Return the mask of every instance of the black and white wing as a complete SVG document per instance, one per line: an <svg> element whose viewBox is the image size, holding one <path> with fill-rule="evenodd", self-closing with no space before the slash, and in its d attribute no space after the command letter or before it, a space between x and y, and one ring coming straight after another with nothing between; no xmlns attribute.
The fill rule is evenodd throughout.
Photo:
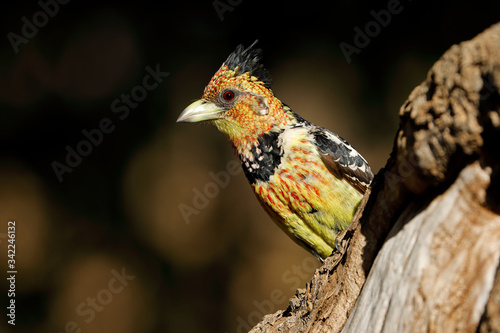
<svg viewBox="0 0 500 333"><path fill-rule="evenodd" d="M348 143L338 135L322 127L315 126L312 133L315 140L315 144L320 154L322 161L330 172L339 179L344 179L349 182L352 186L362 194L366 191L372 180L374 175L370 167L364 158Z"/></svg>

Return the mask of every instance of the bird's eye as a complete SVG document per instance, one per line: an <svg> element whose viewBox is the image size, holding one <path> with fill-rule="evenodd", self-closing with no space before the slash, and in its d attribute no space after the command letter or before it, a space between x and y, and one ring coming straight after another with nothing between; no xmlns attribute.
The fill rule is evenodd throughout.
<svg viewBox="0 0 500 333"><path fill-rule="evenodd" d="M230 101L234 99L235 95L235 93L233 91L229 90L227 91L225 91L223 95L223 99L226 101Z"/></svg>

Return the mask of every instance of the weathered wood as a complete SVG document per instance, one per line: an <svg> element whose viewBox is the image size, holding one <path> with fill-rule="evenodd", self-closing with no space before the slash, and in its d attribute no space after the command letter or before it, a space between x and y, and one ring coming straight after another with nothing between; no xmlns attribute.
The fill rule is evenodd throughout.
<svg viewBox="0 0 500 333"><path fill-rule="evenodd" d="M489 185L490 168L483 169L478 161L464 168L453 184L443 193L439 195L429 204L425 197L418 198L405 209L391 231L376 259L361 293L345 327L343 332L475 332L478 326L492 288L500 257L500 216L493 213L485 206L486 190Z"/></svg>
<svg viewBox="0 0 500 333"><path fill-rule="evenodd" d="M412 92L400 111L400 125L391 156L387 164L376 176L363 211L341 238L342 251L327 259L324 266L317 270L305 290L299 290L287 309L267 316L250 332L448 332L487 332L500 330L500 279L498 275L500 256L500 23L471 40L452 47L429 71L427 79Z"/></svg>

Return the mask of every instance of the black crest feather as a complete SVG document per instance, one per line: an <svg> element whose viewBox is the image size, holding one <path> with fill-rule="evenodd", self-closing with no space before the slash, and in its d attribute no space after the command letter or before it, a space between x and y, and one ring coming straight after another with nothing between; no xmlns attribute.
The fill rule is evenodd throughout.
<svg viewBox="0 0 500 333"><path fill-rule="evenodd" d="M242 44L238 45L235 51L231 53L227 59L224 63L230 69L234 70L238 67L238 74L248 73L253 76L257 77L259 80L263 82L265 86L269 88L271 84L271 78L269 73L260 62L262 55L262 50L254 47L258 40L254 41L246 50Z"/></svg>

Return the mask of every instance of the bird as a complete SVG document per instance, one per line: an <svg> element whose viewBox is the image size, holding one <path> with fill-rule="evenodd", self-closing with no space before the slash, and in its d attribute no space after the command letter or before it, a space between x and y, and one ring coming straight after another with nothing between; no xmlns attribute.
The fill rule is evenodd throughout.
<svg viewBox="0 0 500 333"><path fill-rule="evenodd" d="M322 262L333 253L338 234L349 226L366 190L370 185L374 175L366 160L346 141L331 131L307 121L276 97L271 89L271 76L261 62L262 50L256 47L257 40L247 48L240 44L226 59L205 87L202 97L186 107L178 117L177 122L191 123L200 122L210 122L229 139L240 161L244 172L260 204L275 223L282 230L296 243L312 253Z"/></svg>

